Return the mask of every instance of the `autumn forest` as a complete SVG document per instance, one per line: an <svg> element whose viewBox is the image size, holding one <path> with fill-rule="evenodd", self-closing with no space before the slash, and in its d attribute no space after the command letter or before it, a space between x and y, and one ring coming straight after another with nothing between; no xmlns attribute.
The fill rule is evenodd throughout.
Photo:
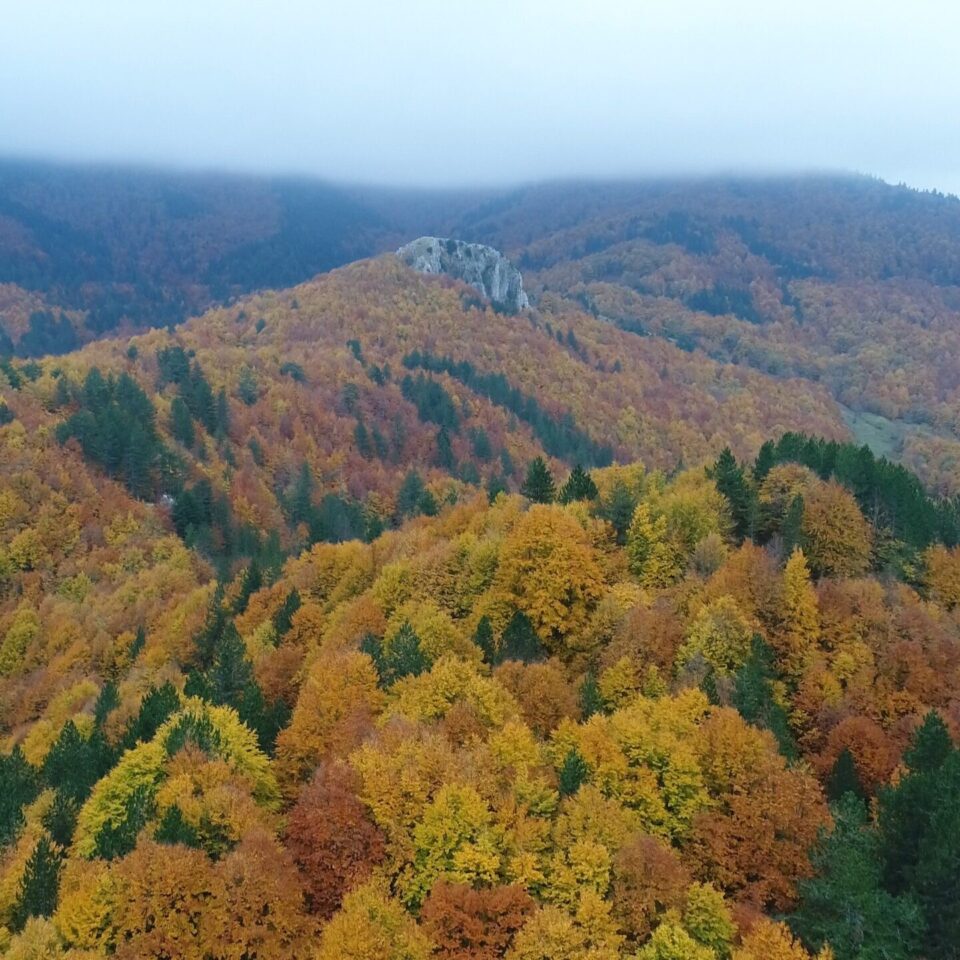
<svg viewBox="0 0 960 960"><path fill-rule="evenodd" d="M0 954L19 960L280 960L955 960L960 949L960 200L858 177L575 184L430 194L264 179L7 163L0 164ZM392 252L422 234L494 246L521 271L531 305L510 311L458 276L417 271Z"/></svg>

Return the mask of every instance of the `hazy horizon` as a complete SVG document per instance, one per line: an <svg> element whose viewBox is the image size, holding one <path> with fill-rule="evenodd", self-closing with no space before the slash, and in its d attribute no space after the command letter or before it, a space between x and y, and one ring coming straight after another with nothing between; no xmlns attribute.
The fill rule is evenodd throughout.
<svg viewBox="0 0 960 960"><path fill-rule="evenodd" d="M270 6L225 0L149 2L34 0L8 11L0 76L0 155L24 159L315 178L339 183L422 188L498 188L541 181L859 173L920 188L960 194L960 129L950 122L960 104L960 76L951 39L960 29L960 9L925 0L903 8L854 0L841 4L815 0L798 9L772 9L756 0L737 0L722 7L704 0L630 5L614 0L461 4L416 0L402 7L366 0L345 6L280 0Z"/></svg>

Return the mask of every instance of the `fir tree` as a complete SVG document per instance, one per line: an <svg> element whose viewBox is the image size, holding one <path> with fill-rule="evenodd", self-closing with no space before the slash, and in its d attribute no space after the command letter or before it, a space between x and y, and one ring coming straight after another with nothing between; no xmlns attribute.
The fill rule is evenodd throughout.
<svg viewBox="0 0 960 960"><path fill-rule="evenodd" d="M19 893L14 910L14 927L20 930L31 916L44 917L51 916L56 908L62 859L49 837L43 834L26 864L20 883Z"/></svg>
<svg viewBox="0 0 960 960"><path fill-rule="evenodd" d="M552 503L556 497L556 490L553 477L543 457L538 456L531 462L524 481L521 487L521 493L532 502L544 504Z"/></svg>
<svg viewBox="0 0 960 960"><path fill-rule="evenodd" d="M744 470L737 462L729 448L725 447L710 472L717 489L728 501L736 535L741 540L754 534L755 508L755 494L746 477Z"/></svg>
<svg viewBox="0 0 960 960"><path fill-rule="evenodd" d="M195 432L192 417L185 401L180 397L175 397L171 404L171 433L176 440L188 449L193 447L195 440Z"/></svg>
<svg viewBox="0 0 960 960"><path fill-rule="evenodd" d="M479 648L483 653L484 660L489 664L495 664L497 653L493 630L489 618L484 614L478 622L473 639Z"/></svg>
<svg viewBox="0 0 960 960"><path fill-rule="evenodd" d="M576 749L572 748L567 753L558 774L558 790L561 797L570 796L577 792L582 784L586 781L589 774L589 769L586 762Z"/></svg>
<svg viewBox="0 0 960 960"><path fill-rule="evenodd" d="M826 784L826 793L829 800L833 802L839 802L845 795L849 793L861 800L866 800L866 792L862 787L853 756L848 747L844 747L838 756L832 768Z"/></svg>
<svg viewBox="0 0 960 960"><path fill-rule="evenodd" d="M862 801L848 791L834 808L834 826L832 832L823 836L811 857L817 876L799 883L800 907L789 920L793 930L813 949L818 950L828 943L838 960L907 960L918 955L921 944L927 946L923 937L923 919L917 903L912 897L892 896L883 888L877 838L866 822L866 810Z"/></svg>
<svg viewBox="0 0 960 960"><path fill-rule="evenodd" d="M603 710L603 702L596 676L591 669L585 676L580 686L578 698L582 715L585 720Z"/></svg>
<svg viewBox="0 0 960 960"><path fill-rule="evenodd" d="M507 625L502 636L499 657L500 661L515 660L527 663L532 663L545 659L546 652L529 618L520 611L516 611Z"/></svg>
<svg viewBox="0 0 960 960"><path fill-rule="evenodd" d="M560 502L564 504L582 500L595 500L598 495L598 490L590 474L577 464L561 489L559 497Z"/></svg>
<svg viewBox="0 0 960 960"><path fill-rule="evenodd" d="M0 831L0 851L14 840L23 822L22 807L34 799L37 793L37 777L34 768L27 762L19 743L8 756L0 755Z"/></svg>

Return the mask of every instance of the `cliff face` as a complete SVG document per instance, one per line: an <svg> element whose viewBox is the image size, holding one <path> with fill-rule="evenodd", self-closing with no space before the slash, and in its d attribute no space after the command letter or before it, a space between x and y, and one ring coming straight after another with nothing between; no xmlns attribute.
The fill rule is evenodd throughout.
<svg viewBox="0 0 960 960"><path fill-rule="evenodd" d="M529 300L523 289L522 277L518 269L496 249L480 244L428 236L419 238L401 247L396 255L414 269L424 274L446 274L460 279L474 287L500 309L514 313L529 306Z"/></svg>

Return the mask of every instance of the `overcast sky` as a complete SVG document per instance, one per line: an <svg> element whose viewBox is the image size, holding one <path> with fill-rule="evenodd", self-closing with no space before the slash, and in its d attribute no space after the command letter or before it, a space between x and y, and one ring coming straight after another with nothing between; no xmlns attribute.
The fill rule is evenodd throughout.
<svg viewBox="0 0 960 960"><path fill-rule="evenodd" d="M129 161L274 172L305 172L336 179L425 184L489 183L574 175L618 176L650 173L848 169L960 194L960 4L953 0L717 0L269 0L0 0L0 154Z"/></svg>

